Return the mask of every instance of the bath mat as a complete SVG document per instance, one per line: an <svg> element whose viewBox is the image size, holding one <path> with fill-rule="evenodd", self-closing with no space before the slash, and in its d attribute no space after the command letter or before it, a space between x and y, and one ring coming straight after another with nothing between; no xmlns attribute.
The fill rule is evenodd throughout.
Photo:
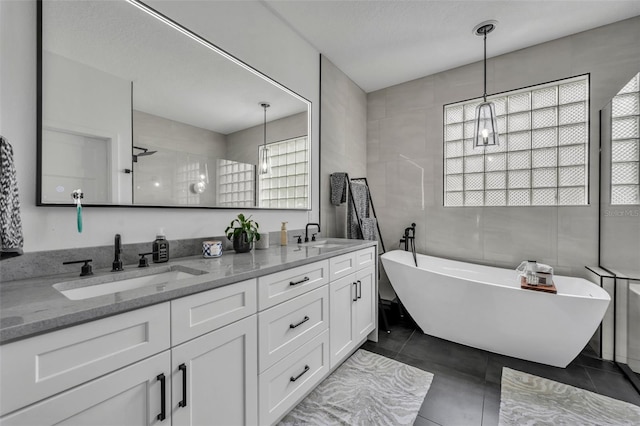
<svg viewBox="0 0 640 426"><path fill-rule="evenodd" d="M281 421L279 425L413 425L433 378L432 374L385 357L363 350L358 350L315 389L288 414Z"/></svg>
<svg viewBox="0 0 640 426"><path fill-rule="evenodd" d="M623 425L640 425L640 407L631 404L575 387L504 367L502 371L500 412L499 413L499 426L524 425L582 425L586 426Z"/></svg>

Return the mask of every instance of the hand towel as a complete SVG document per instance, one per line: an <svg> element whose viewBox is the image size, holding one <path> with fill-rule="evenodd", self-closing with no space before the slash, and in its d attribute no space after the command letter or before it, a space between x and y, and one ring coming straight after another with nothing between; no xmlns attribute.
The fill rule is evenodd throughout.
<svg viewBox="0 0 640 426"><path fill-rule="evenodd" d="M363 235L361 231L362 220L369 217L369 193L367 185L363 183L355 181L351 181L351 191L352 199L348 202L347 217L347 238L354 239L363 239ZM360 224L358 221L359 218Z"/></svg>
<svg viewBox="0 0 640 426"><path fill-rule="evenodd" d="M20 207L16 172L13 157L13 150L11 145L4 137L0 136L0 247L0 259L21 255L23 252L23 241L22 226L20 214Z"/></svg>
<svg viewBox="0 0 640 426"><path fill-rule="evenodd" d="M346 201L347 181L347 174L343 172L338 172L330 175L330 196L331 204L338 206Z"/></svg>

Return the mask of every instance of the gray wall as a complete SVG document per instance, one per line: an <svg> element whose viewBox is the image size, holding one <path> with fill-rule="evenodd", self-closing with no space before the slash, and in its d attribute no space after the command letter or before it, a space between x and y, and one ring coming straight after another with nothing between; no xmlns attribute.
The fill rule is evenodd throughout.
<svg viewBox="0 0 640 426"><path fill-rule="evenodd" d="M404 228L412 222L417 222L417 244L419 252L515 269L521 260L532 258L554 266L557 273L584 276L584 266L598 264L598 111L640 68L640 17L631 19L493 58L487 62L487 93L496 93L591 72L590 205L575 207L547 207L443 208L443 105L479 96L482 92L482 63L478 62L370 93L367 97L367 175L376 205L384 239L388 248L398 241ZM322 110L323 159L326 149L324 124L327 117ZM621 245L615 249L625 251L625 246ZM327 185L321 180L323 190Z"/></svg>
<svg viewBox="0 0 640 426"><path fill-rule="evenodd" d="M264 135L263 124L236 132L227 135L227 152L224 158L235 161L252 164L258 164L258 146L262 144L264 139ZM307 112L303 112L277 120L267 122L267 143L276 142L302 136L307 135L308 131L308 116Z"/></svg>
<svg viewBox="0 0 640 426"><path fill-rule="evenodd" d="M602 160L601 183L602 193L600 209L601 219L601 265L616 272L628 275L632 277L640 277L640 205L611 205L611 147L611 102L602 111L602 133L601 138Z"/></svg>
<svg viewBox="0 0 640 426"><path fill-rule="evenodd" d="M366 159L367 153L367 138L366 125L367 101L365 92L360 88L332 63L322 55L321 62L321 166L320 174L321 208L322 231L324 235L334 237L346 237L346 204L336 207L329 203L329 175L334 172L347 172L352 177L366 177L367 167Z"/></svg>

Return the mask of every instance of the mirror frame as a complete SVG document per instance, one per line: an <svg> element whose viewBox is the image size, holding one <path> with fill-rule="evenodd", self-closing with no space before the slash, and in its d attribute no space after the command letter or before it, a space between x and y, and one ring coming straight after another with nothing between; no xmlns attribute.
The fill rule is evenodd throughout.
<svg viewBox="0 0 640 426"><path fill-rule="evenodd" d="M246 210L297 211L311 211L313 204L313 177L312 108L312 102L304 97L241 60L203 37L183 26L174 20L150 7L140 0L122 0L138 8L151 16L176 30L225 58L269 83L293 96L307 105L307 135L309 146L309 161L308 165L309 187L308 204L307 208L276 208L255 206L251 207L185 205L142 205L130 204L83 204L83 207L148 208L201 209L235 210L240 209ZM43 128L43 4L44 0L37 0L37 17L36 21L37 31L36 35L37 41L37 64L36 68L37 80L36 129L37 133L36 148L37 153L36 164L36 207L66 207L75 206L74 202L66 203L42 203Z"/></svg>

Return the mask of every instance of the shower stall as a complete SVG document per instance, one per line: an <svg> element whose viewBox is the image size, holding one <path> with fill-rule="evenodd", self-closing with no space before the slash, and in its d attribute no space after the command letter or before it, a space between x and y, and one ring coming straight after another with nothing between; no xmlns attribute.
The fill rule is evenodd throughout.
<svg viewBox="0 0 640 426"><path fill-rule="evenodd" d="M614 360L640 393L640 169L640 72L632 77L600 112L600 208L599 215L600 241L599 261L601 281L612 297L612 309L603 323L601 347L601 357Z"/></svg>

